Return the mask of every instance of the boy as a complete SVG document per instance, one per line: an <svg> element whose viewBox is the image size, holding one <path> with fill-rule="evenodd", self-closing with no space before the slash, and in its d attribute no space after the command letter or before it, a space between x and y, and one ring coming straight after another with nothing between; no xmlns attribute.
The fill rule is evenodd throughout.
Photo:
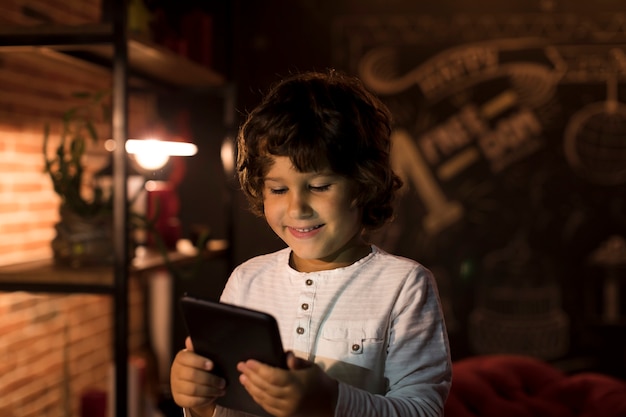
<svg viewBox="0 0 626 417"><path fill-rule="evenodd" d="M289 247L274 253L255 257L236 268L226 284L221 301L271 313L277 318L284 347L288 350L288 370L276 369L253 360L239 363L240 381L258 404L274 416L394 417L440 416L449 390L451 371L448 342L435 282L429 270L414 261L389 254L364 240L364 232L379 227L392 218L393 196L402 183L392 170L389 158L391 125L389 110L354 78L332 72L295 75L280 82L251 113L239 132L237 167L242 188L256 214L263 215L271 228ZM212 362L195 354L188 339L187 348L177 354L170 373L173 398L191 416L238 416L243 414L214 405L215 399L224 393L224 381L211 373Z"/></svg>

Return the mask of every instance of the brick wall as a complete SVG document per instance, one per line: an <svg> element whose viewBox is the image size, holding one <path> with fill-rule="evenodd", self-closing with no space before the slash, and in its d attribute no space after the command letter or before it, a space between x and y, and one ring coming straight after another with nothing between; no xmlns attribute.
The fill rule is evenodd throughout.
<svg viewBox="0 0 626 417"><path fill-rule="evenodd" d="M0 387L0 414L4 417L43 417L80 416L80 396L88 389L108 390L110 384L110 377L112 362L112 328L111 324L112 302L110 297L97 295L55 295L15 292L0 294ZM137 280L131 280L129 301L131 313L129 348L131 352L142 353L145 340L141 312L143 308L142 294Z"/></svg>
<svg viewBox="0 0 626 417"><path fill-rule="evenodd" d="M112 299L106 295L7 293L0 292L0 415L4 417L42 417L79 416L80 395L88 388L107 389L112 357ZM61 114L75 103L71 93L78 91L97 91L111 86L110 74L104 69L92 68L26 51L0 52L0 266L51 257L50 243L55 234L54 225L58 218L59 199L43 169L42 143L44 123L50 123L54 140L58 140ZM0 6L0 24L18 24L29 25L46 21L73 24L97 21L100 15L99 0L4 0ZM130 311L131 317L129 347L132 352L139 352L145 344L142 316L143 300L139 280L133 279L130 284ZM154 97L145 95L130 98L131 132L139 130L154 118ZM107 164L107 156L101 143L90 149L87 164L91 172ZM110 134L109 123L100 123L97 128L103 138Z"/></svg>

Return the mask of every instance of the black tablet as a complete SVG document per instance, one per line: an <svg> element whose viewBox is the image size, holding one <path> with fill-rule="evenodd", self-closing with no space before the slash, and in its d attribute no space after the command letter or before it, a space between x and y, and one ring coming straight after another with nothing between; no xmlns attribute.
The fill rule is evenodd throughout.
<svg viewBox="0 0 626 417"><path fill-rule="evenodd" d="M286 368L286 356L283 349L277 323L274 317L265 313L228 304L196 298L186 295L180 301L187 330L193 344L195 352L212 360L215 367L214 372L227 380L226 395L216 400L219 405L261 416L270 416L251 397L239 382L239 373L236 368L238 362L253 359L275 367Z"/></svg>

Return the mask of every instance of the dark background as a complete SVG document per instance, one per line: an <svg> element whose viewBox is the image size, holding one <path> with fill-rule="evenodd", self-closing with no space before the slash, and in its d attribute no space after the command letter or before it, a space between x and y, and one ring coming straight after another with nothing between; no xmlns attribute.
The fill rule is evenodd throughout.
<svg viewBox="0 0 626 417"><path fill-rule="evenodd" d="M608 270L587 263L590 254L612 236L626 236L626 190L623 182L610 186L594 184L572 173L564 163L561 149L555 143L497 176L480 166L444 186L447 195L460 198L468 216L435 237L428 237L419 225L424 212L417 198L406 197L398 212L404 233L383 247L393 252L419 260L442 277L440 292L449 312L451 340L454 358L476 354L468 340L468 319L493 277L484 262L489 255L522 240L531 254L525 265L508 265L509 282L521 275L532 275L532 279L508 285L540 287L550 281L559 287L561 307L570 321L568 351L554 360L586 359L572 368L588 366L623 376L626 359L624 307L619 322L606 324L597 318L602 306L601 288ZM425 4L415 1L386 0L288 1L180 1L152 0L146 2L152 10L163 9L171 25L181 30L180 23L189 12L211 14L213 25L212 67L226 76L230 85L235 88L234 121L224 124L224 103L220 94L201 94L162 98L162 115L174 121L182 108L190 113L190 127L200 150L197 156L185 159L186 175L179 188L183 236L191 236L198 227L209 228L215 238L232 238L232 264L212 261L197 279L185 281L180 288L217 298L231 267L251 257L284 247L262 220L250 214L233 178L224 172L219 156L222 139L234 136L237 127L270 85L289 73L333 67L353 74L357 70L346 56L351 34L344 29L347 21L354 27L380 17L429 16L445 21L456 16L477 19L521 15L538 19L556 14L574 18L597 14L600 27L612 15L626 13L626 8L618 1L442 1ZM603 99L607 89L601 82L590 82L584 85L568 84L558 86L558 103L535 111L545 125L543 135L548 141L562 136L568 117L578 108ZM433 40L406 49L407 66L418 64L420 55L427 57L453 45L446 27L433 28ZM620 32L618 38L588 39L573 29L566 39L548 39L557 44L572 42L594 45L615 42L623 51L623 28L611 27L606 30ZM431 126L447 118L456 101L431 103L420 101L416 108L427 109ZM462 198L463 179L490 184L489 198ZM480 100L480 95L488 95L489 88L503 88L493 85L471 91L474 96L463 100ZM404 97L386 97L400 122L404 116L392 106ZM538 180L542 184L538 212L535 191ZM624 266L616 271L624 287ZM556 114L556 122L541 119ZM616 131L626 133L619 125ZM626 304L622 288L621 300Z"/></svg>

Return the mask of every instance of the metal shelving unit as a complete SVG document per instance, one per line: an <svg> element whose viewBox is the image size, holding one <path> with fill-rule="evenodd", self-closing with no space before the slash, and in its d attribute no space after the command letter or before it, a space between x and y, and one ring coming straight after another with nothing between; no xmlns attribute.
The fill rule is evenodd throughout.
<svg viewBox="0 0 626 417"><path fill-rule="evenodd" d="M127 417L128 329L128 275L164 265L153 258L137 265L132 265L129 256L127 188L127 156L124 145L128 134L128 100L129 80L154 87L159 85L191 89L208 89L223 95L226 106L232 106L232 89L221 75L150 42L129 37L127 31L126 1L116 0L111 3L111 23L73 26L45 25L30 27L0 27L0 53L25 52L36 54L42 58L80 67L87 65L100 66L107 62L112 73L112 89L113 93L112 114L113 138L117 145L113 153L114 221L113 235L115 250L115 260L112 268L90 268L83 270L74 270L55 267L51 261L35 262L5 267L0 267L0 291L19 291L65 293L110 294L114 304L114 327L115 393L116 403L114 413L116 417ZM228 242L225 249L208 250L206 258L227 257ZM189 257L173 254L175 262L185 262Z"/></svg>

